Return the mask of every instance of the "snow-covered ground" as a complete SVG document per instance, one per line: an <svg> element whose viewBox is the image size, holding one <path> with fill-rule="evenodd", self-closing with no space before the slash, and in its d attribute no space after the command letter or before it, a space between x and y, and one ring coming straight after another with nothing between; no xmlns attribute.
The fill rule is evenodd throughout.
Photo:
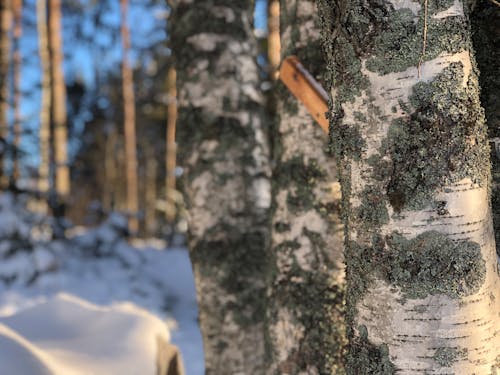
<svg viewBox="0 0 500 375"><path fill-rule="evenodd" d="M1 194L0 199L0 351L2 351L2 328L5 337L28 341L33 334L30 330L52 325L62 332L73 329L73 336L81 326L82 314L93 314L97 311L121 315L125 305L129 314L136 316L139 311L147 310L149 317L143 327L159 327L155 322L164 321L165 332L170 331L171 342L180 348L187 375L203 375L203 358L201 338L197 322L197 311L193 277L187 252L184 248L166 249L161 241L134 241L133 247L124 239L125 219L113 213L101 226L93 229L73 228L68 238L56 241L50 240L51 224L48 218L29 212L9 194ZM52 310L46 306L58 307L65 306L64 311L75 304L88 307L91 312L67 314L58 321L46 322L47 317L54 313L40 314L32 313L38 309ZM84 352L74 353L76 367L83 357L93 362L92 354ZM92 353L103 352L103 341L99 339ZM3 323L17 319L18 323L14 328ZM139 345L138 336L126 336ZM24 320L20 316L30 316L30 325ZM89 338L81 337L88 346ZM123 362L123 358L117 357L115 362ZM29 341L26 345L41 345ZM0 354L0 361L4 367L4 359ZM114 361L111 357L106 359L110 363ZM110 323L110 333L114 334ZM65 358L64 367L69 362ZM116 372L124 375L129 372Z"/></svg>

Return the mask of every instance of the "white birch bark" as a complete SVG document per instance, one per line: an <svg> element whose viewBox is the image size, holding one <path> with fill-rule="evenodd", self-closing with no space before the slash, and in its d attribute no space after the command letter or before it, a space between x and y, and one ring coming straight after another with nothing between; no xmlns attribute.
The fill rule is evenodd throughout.
<svg viewBox="0 0 500 375"><path fill-rule="evenodd" d="M339 153L342 157L342 175L348 247L346 253L348 287L347 291L350 349L347 366L347 373L456 374L491 374L498 370L500 351L500 283L488 191L490 182L486 131L483 111L480 107L476 68L471 47L468 10L461 1L394 1L367 6L359 2L321 1L327 52L334 76L332 135L340 142ZM350 59L350 68L340 65L346 57ZM340 27L334 19L344 19Z"/></svg>
<svg viewBox="0 0 500 375"><path fill-rule="evenodd" d="M274 207L272 218L272 247L274 275L269 288L269 303L268 334L272 351L272 359L268 374L315 374L338 373L342 370L343 347L345 342L344 327L342 319L343 301L343 229L339 219L340 188L336 175L336 163L328 152L328 137L297 100L280 84L277 89L276 128L273 134L275 146L274 153L273 185ZM320 81L325 68L319 37L319 22L314 1L308 0L281 0L280 20L282 56L295 55Z"/></svg>
<svg viewBox="0 0 500 375"><path fill-rule="evenodd" d="M182 180L189 213L189 244L194 271L199 305L199 317L204 342L206 374L260 374L265 372L264 326L265 310L265 281L267 253L269 246L269 211L271 200L268 138L262 111L263 97L259 89L259 74L256 62L257 46L254 39L251 20L253 9L251 2L230 2L222 0L210 2L177 0L172 2L171 45L176 62L179 108L177 135L179 163L185 170Z"/></svg>

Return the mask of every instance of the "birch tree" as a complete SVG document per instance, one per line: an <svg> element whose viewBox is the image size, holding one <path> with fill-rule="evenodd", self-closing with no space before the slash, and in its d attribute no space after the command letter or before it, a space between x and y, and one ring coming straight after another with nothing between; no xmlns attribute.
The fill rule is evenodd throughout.
<svg viewBox="0 0 500 375"><path fill-rule="evenodd" d="M274 207L272 218L272 243L273 267L269 303L269 336L272 353L272 359L269 373L290 374L337 374L342 371L343 350L345 339L342 315L343 305L343 277L342 250L343 232L339 216L340 187L336 178L337 170L335 162L328 152L328 138L307 112L283 86L279 86L277 105L276 129L273 133L274 147L273 191ZM321 50L319 21L314 0L282 0L280 15L282 57L296 55L302 63L317 79L322 80L325 64Z"/></svg>
<svg viewBox="0 0 500 375"><path fill-rule="evenodd" d="M469 4L459 0L391 1L346 1L320 0L319 12L322 18L325 47L332 80L331 133L339 161L346 232L347 319L349 343L346 371L350 374L381 373L422 373L491 374L498 371L500 359L500 281L488 193L490 178L489 150L483 110L480 105L477 71L471 46Z"/></svg>
<svg viewBox="0 0 500 375"><path fill-rule="evenodd" d="M263 96L259 91L259 76L256 62L257 44L254 38L252 24L253 5L251 1L238 1L216 0L208 2L184 0L172 0L171 45L176 61L179 104L177 139L179 154L179 165L185 169L181 183L184 187L189 215L189 247L194 270L199 305L200 323L204 343L206 374L262 374L265 370L264 325L266 292L265 279L269 240L270 177L269 150L262 110Z"/></svg>
<svg viewBox="0 0 500 375"><path fill-rule="evenodd" d="M485 116L487 120L488 130L492 148L492 185L491 194L494 229L496 240L497 253L500 257L500 97L498 93L500 92L500 77L498 73L500 57L500 5L494 3L488 0L479 1L473 12L472 17L473 40L478 66L481 73L479 77L479 81L481 88L481 102L485 110Z"/></svg>

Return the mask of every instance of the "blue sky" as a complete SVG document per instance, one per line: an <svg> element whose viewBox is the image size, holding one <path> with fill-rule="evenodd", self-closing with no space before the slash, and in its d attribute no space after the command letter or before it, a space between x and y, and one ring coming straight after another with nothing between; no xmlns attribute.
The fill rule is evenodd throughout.
<svg viewBox="0 0 500 375"><path fill-rule="evenodd" d="M63 66L67 83L80 78L88 88L99 90L96 86L96 72L104 76L110 73L119 74L122 54L119 32L120 17L119 0L94 2L97 6L86 8L82 7L81 12L63 10L63 46L65 57ZM38 134L40 95L40 64L38 54L38 44L36 24L36 0L25 0L23 12L23 33L21 41L21 51L23 56L22 79L22 104L23 128L30 133L22 136L21 147L27 154L22 164L36 167L38 163ZM148 8L146 1L130 1L128 22L131 32L132 48L130 58L134 65L147 63L151 58L146 51L152 46L164 45L167 38L166 16L168 9L165 1ZM255 0L254 27L267 33L267 0ZM74 154L78 142L77 138L70 146L70 153ZM98 18L104 26L97 29L94 21ZM81 131L83 127L83 120L74 125ZM80 1L82 5L88 1ZM165 55L169 54L166 47ZM80 35L76 35L78 29Z"/></svg>

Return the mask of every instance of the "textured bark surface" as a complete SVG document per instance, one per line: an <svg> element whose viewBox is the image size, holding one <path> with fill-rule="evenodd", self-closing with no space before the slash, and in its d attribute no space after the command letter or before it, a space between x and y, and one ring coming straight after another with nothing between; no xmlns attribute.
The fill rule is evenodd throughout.
<svg viewBox="0 0 500 375"><path fill-rule="evenodd" d="M500 7L488 0L479 1L472 15L473 39L474 48L476 52L478 67L481 73L479 79L481 90L481 102L484 108L488 126L489 137L497 142L498 151L493 150L492 159L492 208L497 250L497 253L500 257L500 75L498 74L500 57Z"/></svg>
<svg viewBox="0 0 500 375"><path fill-rule="evenodd" d="M350 341L346 367L349 374L419 374L491 374L497 371L500 349L500 282L488 192L490 179L489 151L483 110L480 105L477 73L471 43L469 12L460 0L415 2L407 0L381 1L342 1L320 0L324 37L333 86L332 137L339 157L346 233L346 260L348 336Z"/></svg>
<svg viewBox="0 0 500 375"><path fill-rule="evenodd" d="M302 105L281 85L278 92L276 125L273 135L274 149L272 236L273 271L269 294L269 337L272 349L272 362L268 374L338 374L343 372L342 358L345 341L343 318L343 267L342 262L343 232L339 217L340 187L336 179L336 165L328 150L328 138ZM306 0L281 0L280 18L282 57L296 55L307 69L320 81L325 68L319 36L319 19L314 1Z"/></svg>
<svg viewBox="0 0 500 375"><path fill-rule="evenodd" d="M210 2L180 0L172 2L171 44L177 67L179 110L177 133L179 164L185 169L182 181L189 211L189 244L196 282L200 316L200 324L203 335L207 374L264 374L264 359L265 277L269 243L270 174L268 138L262 114L263 97L259 90L258 68L256 62L257 46L253 36L252 22L253 6L252 1L215 0Z"/></svg>

